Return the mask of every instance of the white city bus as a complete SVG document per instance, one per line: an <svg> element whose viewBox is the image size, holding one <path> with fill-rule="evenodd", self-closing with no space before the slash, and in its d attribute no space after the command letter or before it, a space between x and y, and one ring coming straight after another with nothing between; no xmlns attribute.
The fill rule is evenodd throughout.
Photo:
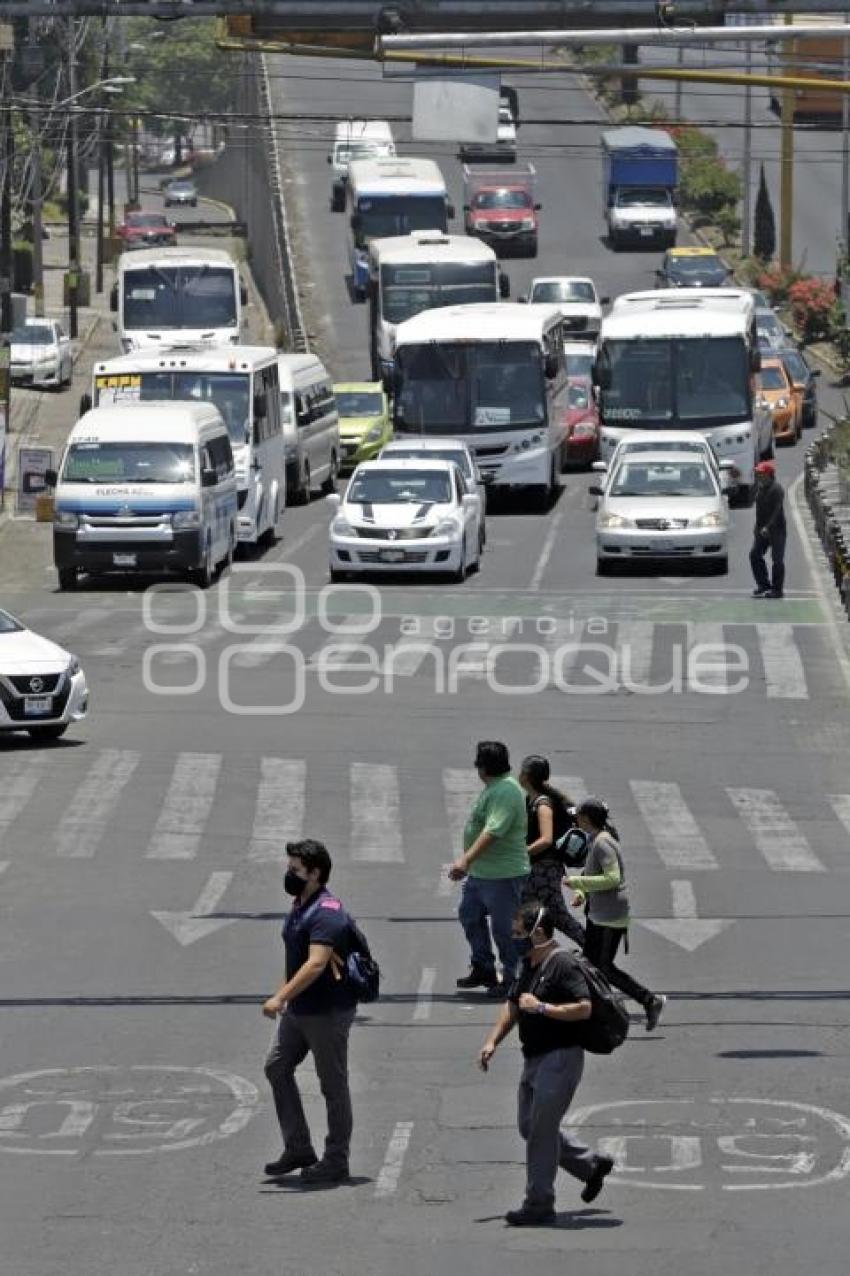
<svg viewBox="0 0 850 1276"><path fill-rule="evenodd" d="M603 319L594 374L599 393L601 459L609 461L618 442L630 430L694 429L705 436L720 459L734 463L738 496L747 501L753 489L755 464L773 451L772 424L756 392L755 375L760 365L753 299L746 291L732 288L666 290L627 294L616 299L610 313Z"/></svg>
<svg viewBox="0 0 850 1276"><path fill-rule="evenodd" d="M489 303L425 311L400 325L396 334L393 417L395 437L410 435L460 438L470 446L484 482L493 489L534 488L542 507L548 507L565 456L567 384L563 351L563 323L558 309L547 306Z"/></svg>
<svg viewBox="0 0 850 1276"><path fill-rule="evenodd" d="M118 258L116 283L113 289L111 307L117 314L117 330L123 351L189 344L219 345L239 344L246 293L236 263L226 250L208 248L159 247L124 253Z"/></svg>
<svg viewBox="0 0 850 1276"><path fill-rule="evenodd" d="M349 253L353 292L360 301L366 298L369 281L369 245L374 239L405 235L417 230L432 229L446 233L449 219L454 214L448 203L446 184L438 165L430 159L402 157L354 161L348 166L347 203L350 224Z"/></svg>
<svg viewBox="0 0 850 1276"><path fill-rule="evenodd" d="M423 311L456 305L496 301L509 293L509 278L500 270L494 249L479 240L468 236L449 236L437 230L423 230L410 235L373 240L369 253L370 285L370 344L373 381L389 377L392 371L396 326Z"/></svg>
<svg viewBox="0 0 850 1276"><path fill-rule="evenodd" d="M222 348L178 348L160 351L140 351L94 364L91 404L81 403L81 409L128 402L181 400L213 403L227 424L237 476L237 538L239 543L256 544L259 540L274 541L285 504L285 462L276 349L270 347L230 346Z"/></svg>

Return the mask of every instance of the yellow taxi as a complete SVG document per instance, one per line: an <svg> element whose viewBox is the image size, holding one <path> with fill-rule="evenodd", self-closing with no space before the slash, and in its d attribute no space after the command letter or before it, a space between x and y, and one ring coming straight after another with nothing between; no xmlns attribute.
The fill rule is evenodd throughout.
<svg viewBox="0 0 850 1276"><path fill-rule="evenodd" d="M796 385L789 375L782 359L763 355L758 379L759 393L771 412L775 442L794 444L801 438L803 423L803 387Z"/></svg>
<svg viewBox="0 0 850 1276"><path fill-rule="evenodd" d="M655 273L662 286L671 288L684 287L723 287L729 280L729 270L718 254L711 249L703 247L689 246L668 249L665 254L661 268Z"/></svg>

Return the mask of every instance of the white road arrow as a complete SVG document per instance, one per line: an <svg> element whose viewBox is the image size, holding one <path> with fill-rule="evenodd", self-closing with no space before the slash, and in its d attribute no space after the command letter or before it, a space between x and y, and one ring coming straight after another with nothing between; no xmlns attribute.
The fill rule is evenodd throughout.
<svg viewBox="0 0 850 1276"><path fill-rule="evenodd" d="M233 876L231 872L212 872L205 887L199 896L193 908L183 912L161 911L152 911L151 915L163 925L177 940L181 946L187 946L232 923L236 919L228 917L211 917L228 888Z"/></svg>
<svg viewBox="0 0 850 1276"><path fill-rule="evenodd" d="M689 952L693 952L706 942L718 936L732 924L731 919L698 919L695 896L692 884L689 880L672 880L671 885L673 919L639 919L639 924Z"/></svg>

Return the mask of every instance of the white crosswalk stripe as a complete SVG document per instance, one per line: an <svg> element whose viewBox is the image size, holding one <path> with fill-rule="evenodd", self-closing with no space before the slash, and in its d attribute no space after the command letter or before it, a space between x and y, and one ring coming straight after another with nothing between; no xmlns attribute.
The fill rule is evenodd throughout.
<svg viewBox="0 0 850 1276"><path fill-rule="evenodd" d="M677 784L669 782L631 780L630 785L639 809L665 867L672 870L710 870L720 867L707 843Z"/></svg>
<svg viewBox="0 0 850 1276"><path fill-rule="evenodd" d="M214 801L217 783L222 764L222 756L216 754L182 753L178 757L166 797L147 851L148 859L190 859L195 857Z"/></svg>
<svg viewBox="0 0 850 1276"><path fill-rule="evenodd" d="M401 823L398 772L397 767L388 765L352 763L350 774L351 857L354 861L385 862L404 862Z"/></svg>
<svg viewBox="0 0 850 1276"><path fill-rule="evenodd" d="M0 786L0 845L8 829L27 806L38 787L42 784L46 767L46 756L32 753L26 753L8 763L4 757L3 777Z"/></svg>
<svg viewBox="0 0 850 1276"><path fill-rule="evenodd" d="M106 749L97 758L77 791L60 823L56 836L57 856L72 858L92 858L105 831L110 817L120 799L123 791L138 766L140 754L133 751Z"/></svg>
<svg viewBox="0 0 850 1276"><path fill-rule="evenodd" d="M794 637L793 627L787 623L756 624L759 645L765 673L767 699L808 699L809 693L802 658Z"/></svg>
<svg viewBox="0 0 850 1276"><path fill-rule="evenodd" d="M261 776L256 801L249 855L252 860L267 862L280 860L286 842L299 840L303 835L305 809L306 765L305 760L292 760L265 756L261 761Z"/></svg>
<svg viewBox="0 0 850 1276"><path fill-rule="evenodd" d="M652 622L636 620L618 622L617 633L617 645L620 679L625 686L641 688L650 684L650 679L654 640L655 626Z"/></svg>
<svg viewBox="0 0 850 1276"><path fill-rule="evenodd" d="M840 794L830 796L830 802L837 817L850 836L850 794Z"/></svg>
<svg viewBox="0 0 850 1276"><path fill-rule="evenodd" d="M807 840L785 810L775 792L767 789L729 788L727 792L740 817L747 828L757 848L771 869L778 871L801 872L809 873L823 871L825 867L812 850Z"/></svg>

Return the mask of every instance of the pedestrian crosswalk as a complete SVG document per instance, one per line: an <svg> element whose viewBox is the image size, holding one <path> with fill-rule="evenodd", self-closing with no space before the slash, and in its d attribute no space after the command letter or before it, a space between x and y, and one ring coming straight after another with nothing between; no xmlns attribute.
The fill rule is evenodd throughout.
<svg viewBox="0 0 850 1276"><path fill-rule="evenodd" d="M353 865L412 865L422 879L439 877L441 866L461 847L464 824L481 787L473 766L432 768L382 760L340 763L286 756L229 757L222 753L185 751L173 756L116 748L37 751L4 749L0 793L0 863L48 855L63 861L198 861L214 867L281 862L286 842L310 834L328 842L340 860ZM612 784L599 776L591 786L580 776L560 775L553 781L574 799L600 787L628 846L630 864L682 874L733 870L791 874L845 872L850 861L850 792L788 801L775 789L733 786L716 788L636 777Z"/></svg>
<svg viewBox="0 0 850 1276"><path fill-rule="evenodd" d="M481 683L495 689L525 688L531 696L553 687L567 694L698 694L703 696L757 694L771 701L810 700L833 685L829 636L823 625L781 620L653 620L621 616L599 632L585 621L550 618L545 625L538 621L483 618L459 621L451 635L438 617L386 615L369 631L358 614L335 617L338 633L312 616L290 632L282 622L259 617L252 632L236 632L214 613L195 633L176 625L173 633L147 631L132 607L112 615L97 606L78 614L38 617L37 628L74 651L93 674L126 659L146 668L156 683L190 681L199 668L205 670L205 686L226 660L228 682L238 686L269 670L303 677L308 694L327 689L338 675L377 676L383 691L394 692L413 679L425 680L439 692L460 693Z"/></svg>

